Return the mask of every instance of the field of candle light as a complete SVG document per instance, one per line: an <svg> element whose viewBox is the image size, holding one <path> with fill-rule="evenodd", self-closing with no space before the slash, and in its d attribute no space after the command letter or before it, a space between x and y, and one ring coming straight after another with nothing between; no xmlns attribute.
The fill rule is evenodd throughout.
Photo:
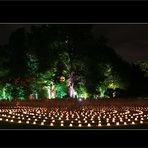
<svg viewBox="0 0 148 148"><path fill-rule="evenodd" d="M85 101L71 100L61 100L29 101L5 102L1 102L0 116L0 120L1 128L29 128L34 129L38 128L61 129L98 129L125 128L123 129L130 128L147 128L148 122L148 109L147 100L135 100L137 101L129 100L89 100Z"/></svg>

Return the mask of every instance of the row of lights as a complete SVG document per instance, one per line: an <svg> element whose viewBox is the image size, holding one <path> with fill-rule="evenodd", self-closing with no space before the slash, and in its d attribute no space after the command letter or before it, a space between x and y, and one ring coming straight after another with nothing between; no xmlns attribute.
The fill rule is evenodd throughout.
<svg viewBox="0 0 148 148"><path fill-rule="evenodd" d="M98 115L98 126L106 125L107 126L112 126L112 124L113 123L118 126L121 125L125 125L132 124L132 125L140 123L142 125L144 120L148 119L148 115L147 114L148 108L137 108L139 109L132 107L131 110L132 110L131 112L129 106L127 111L127 109L125 106L123 110L122 109L120 106L119 111L121 112L118 112L118 108L115 108L115 106L113 110L110 108L112 107L108 108L109 111L107 111L107 108L99 109L101 111L96 111L96 109L90 109L90 110L85 107L81 110L79 111L62 111L58 112L58 113L53 110L54 111L47 112L47 109L45 108L27 108L23 107L25 108L20 109L22 108L16 109L18 108L12 109L14 108L6 109L1 109L0 112L2 113L1 116L0 121L2 121L3 119L3 117L9 117L4 121L9 121L8 119L8 118L12 118L10 121L10 122L14 122L14 120L13 119L19 118L18 123L22 123L21 118L22 116L22 120L26 120L26 116L28 118L27 121L24 122L27 124L37 124L38 119L42 119L43 116L45 118L41 121L40 125L45 125L48 119L52 119L50 126L54 126L57 120L54 118L58 118L58 120L61 120L60 125L60 126L64 126L64 121L62 120L68 121L72 119L78 122L78 127L82 127L87 125L82 124L83 122L88 124L87 127L91 127L94 126L95 122L97 124L94 118ZM102 125L101 121L101 117L103 121L103 119L106 119L106 124L103 123ZM69 127L75 126L74 125L72 121L69 125ZM108 121L112 118L112 123L111 122ZM119 121L117 122L116 118L121 121ZM7 113L9 115L7 115L3 113ZM33 123L30 121L34 120ZM91 121L91 123L89 123L87 122ZM71 114L71 118L69 117ZM81 119L83 116L83 120ZM88 120L86 119L89 118Z"/></svg>

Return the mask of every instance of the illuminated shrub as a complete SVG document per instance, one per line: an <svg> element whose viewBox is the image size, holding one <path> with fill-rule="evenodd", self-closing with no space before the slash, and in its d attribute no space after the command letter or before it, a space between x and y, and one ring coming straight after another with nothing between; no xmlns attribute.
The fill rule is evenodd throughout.
<svg viewBox="0 0 148 148"><path fill-rule="evenodd" d="M5 86L1 86L0 91L0 100L4 100L2 99L7 100L11 101L13 99L12 94L12 89L13 89L11 84L7 83L6 82Z"/></svg>
<svg viewBox="0 0 148 148"><path fill-rule="evenodd" d="M107 93L107 86L102 84L103 85L98 86L97 89L96 89L100 96L100 98L104 98L108 96Z"/></svg>
<svg viewBox="0 0 148 148"><path fill-rule="evenodd" d="M85 86L84 85L80 85L80 86L75 88L75 97L78 98L84 98L84 99L88 98L89 95L87 90Z"/></svg>
<svg viewBox="0 0 148 148"><path fill-rule="evenodd" d="M62 83L58 83L56 86L56 96L59 98L63 98L63 97L68 95L68 88L64 82Z"/></svg>

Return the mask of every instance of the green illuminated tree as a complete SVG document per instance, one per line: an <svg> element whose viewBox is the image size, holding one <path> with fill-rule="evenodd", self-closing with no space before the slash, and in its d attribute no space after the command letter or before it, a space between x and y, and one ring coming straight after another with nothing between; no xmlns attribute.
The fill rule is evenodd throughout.
<svg viewBox="0 0 148 148"><path fill-rule="evenodd" d="M12 94L13 88L11 84L7 83L4 84L6 85L0 85L0 100L7 100L11 101L13 98Z"/></svg>
<svg viewBox="0 0 148 148"><path fill-rule="evenodd" d="M27 72L27 78L25 79L30 78L29 81L30 79L29 86L29 90L28 90L34 97L34 98L38 99L38 89L37 80L38 74L39 64L38 60L36 56L32 51L31 53L31 49L29 49L25 56L26 56L26 65L27 69L26 74Z"/></svg>
<svg viewBox="0 0 148 148"><path fill-rule="evenodd" d="M56 94L58 98L62 98L66 96L68 96L68 90L69 90L65 83L67 82L63 82L61 83L57 83L56 86L56 91L57 89Z"/></svg>
<svg viewBox="0 0 148 148"><path fill-rule="evenodd" d="M148 77L148 61L140 61L140 60L134 63L134 64L138 66L140 67L138 68L142 69L140 70L144 72L144 76L147 77Z"/></svg>
<svg viewBox="0 0 148 148"><path fill-rule="evenodd" d="M8 47L8 57L2 57L0 63L0 77L4 84L8 81L13 87L14 93L14 97L22 98L33 94L35 98L40 98L44 97L42 91L46 89L47 97L49 98L53 98L53 92L60 98L68 95L68 90L71 97L73 97L77 93L77 97L82 96L85 98L89 96L90 97L99 92L101 97L108 95L108 90L110 89L115 90L119 88L124 90L128 88L130 80L128 69L132 68L125 62L115 53L113 49L107 46L107 39L102 36L96 39L93 35L91 31L93 25L59 25L52 24L48 25L36 25L32 26L30 32L26 32L23 28L19 29L11 34L11 35ZM6 67L4 63L9 63L9 68ZM61 77L64 77L64 80L60 81ZM5 77L7 79L2 79Z"/></svg>

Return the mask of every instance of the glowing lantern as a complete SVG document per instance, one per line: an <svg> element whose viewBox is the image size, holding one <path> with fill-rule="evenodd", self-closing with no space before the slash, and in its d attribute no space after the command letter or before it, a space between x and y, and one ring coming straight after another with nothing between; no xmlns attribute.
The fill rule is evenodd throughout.
<svg viewBox="0 0 148 148"><path fill-rule="evenodd" d="M37 124L36 123L34 120L33 124Z"/></svg>
<svg viewBox="0 0 148 148"><path fill-rule="evenodd" d="M119 122L116 122L116 125L119 125Z"/></svg>
<svg viewBox="0 0 148 148"><path fill-rule="evenodd" d="M110 123L107 123L107 126L110 126Z"/></svg>
<svg viewBox="0 0 148 148"><path fill-rule="evenodd" d="M91 126L90 122L87 126L90 127L91 127Z"/></svg>
<svg viewBox="0 0 148 148"><path fill-rule="evenodd" d="M63 76L60 77L60 82L64 82L65 81L65 77Z"/></svg>
<svg viewBox="0 0 148 148"><path fill-rule="evenodd" d="M101 123L99 123L98 126L101 126Z"/></svg>
<svg viewBox="0 0 148 148"><path fill-rule="evenodd" d="M26 121L26 124L29 124L29 121Z"/></svg>
<svg viewBox="0 0 148 148"><path fill-rule="evenodd" d="M55 121L56 120L52 120L53 124Z"/></svg>
<svg viewBox="0 0 148 148"><path fill-rule="evenodd" d="M21 120L19 120L18 123L21 123Z"/></svg>
<svg viewBox="0 0 148 148"><path fill-rule="evenodd" d="M53 126L53 123L51 123L50 126Z"/></svg>
<svg viewBox="0 0 148 148"><path fill-rule="evenodd" d="M78 127L82 127L82 124L79 124Z"/></svg>
<svg viewBox="0 0 148 148"><path fill-rule="evenodd" d="M74 125L71 124L68 126L72 127Z"/></svg>
<svg viewBox="0 0 148 148"><path fill-rule="evenodd" d="M125 123L124 121L124 125L127 125L126 121Z"/></svg>
<svg viewBox="0 0 148 148"><path fill-rule="evenodd" d="M41 122L41 125L44 125L44 122Z"/></svg>

